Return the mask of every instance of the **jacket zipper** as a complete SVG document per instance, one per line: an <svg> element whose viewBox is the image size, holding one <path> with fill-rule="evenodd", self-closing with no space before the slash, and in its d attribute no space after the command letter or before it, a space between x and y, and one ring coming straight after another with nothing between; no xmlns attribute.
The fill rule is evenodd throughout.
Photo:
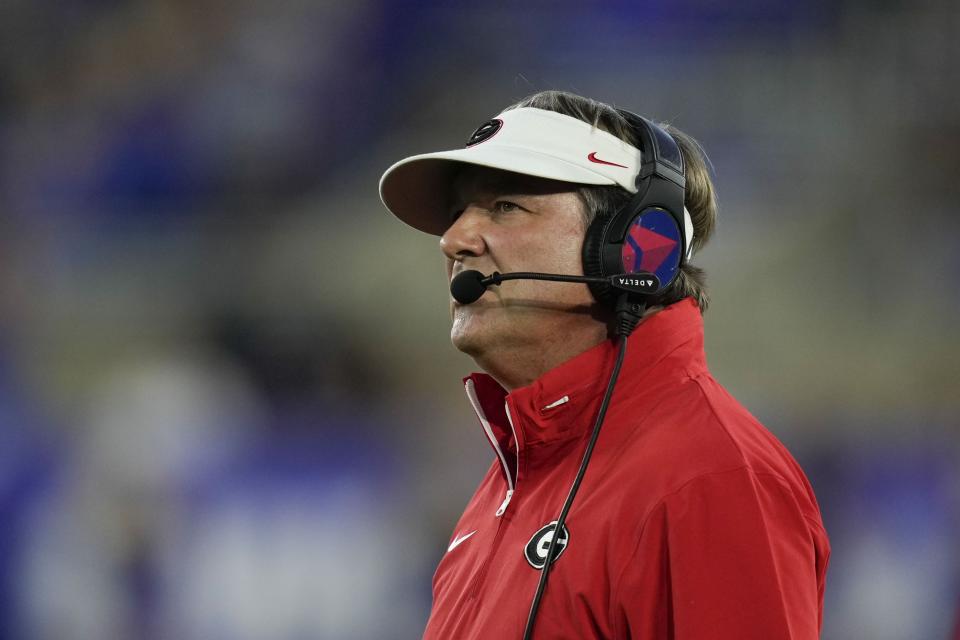
<svg viewBox="0 0 960 640"><path fill-rule="evenodd" d="M495 514L498 517L502 516L505 512L507 508L514 493L514 490L507 490L506 496L504 500L498 509Z"/></svg>
<svg viewBox="0 0 960 640"><path fill-rule="evenodd" d="M504 406L506 416L510 425L517 451L515 468L518 476L520 463L519 452L519 442L516 429L513 423L509 405L509 401L505 401ZM508 489L505 499L496 513L498 517L503 515L507 508L515 491L515 487L517 478L513 479L512 488ZM509 469L506 468L508 476L509 476Z"/></svg>
<svg viewBox="0 0 960 640"><path fill-rule="evenodd" d="M507 491L503 501L495 514L497 518L497 527L487 555L474 578L468 592L471 599L477 596L488 572L492 559L496 555L503 536L505 525L503 516L507 509L515 492L515 480L511 475L504 455L496 441L489 424L480 406L473 388L472 380L467 381L467 393L488 437L493 445L500 460L508 485ZM505 402L505 410L517 448L517 471L519 474L519 444L509 408L509 404Z"/></svg>
<svg viewBox="0 0 960 640"><path fill-rule="evenodd" d="M515 490L514 481L504 454L481 407L475 391L473 380L468 379L465 384L466 393L480 421L486 435L494 449L500 462L507 485L507 490L503 501L495 514L498 517L502 516L510 502ZM516 434L509 411L508 406L505 402L506 413L513 433L515 443L517 441ZM518 465L519 463L519 450L518 452Z"/></svg>

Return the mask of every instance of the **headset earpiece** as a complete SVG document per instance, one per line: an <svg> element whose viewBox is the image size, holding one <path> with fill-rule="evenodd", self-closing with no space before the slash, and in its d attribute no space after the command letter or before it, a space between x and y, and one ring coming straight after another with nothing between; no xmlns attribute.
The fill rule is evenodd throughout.
<svg viewBox="0 0 960 640"><path fill-rule="evenodd" d="M602 262L604 240L606 229L615 216L601 211L591 222L585 235L582 252L584 275L594 277L602 277L604 273ZM590 283L589 287L594 298L599 301L612 303L615 299L615 290L608 284L594 284Z"/></svg>
<svg viewBox="0 0 960 640"><path fill-rule="evenodd" d="M655 274L658 278L661 290L673 282L681 264L683 237L676 220L670 213L660 207L648 207L635 216L629 226L623 242L620 246L621 267L624 273L646 272Z"/></svg>
<svg viewBox="0 0 960 640"><path fill-rule="evenodd" d="M585 275L597 277L637 273L655 275L659 282L654 295L666 289L676 278L683 263L689 240L685 234L684 215L685 180L682 154L675 140L665 131L653 123L635 114L619 110L638 133L642 162L636 181L637 191L625 205L611 215L600 212L587 229L583 243L582 256ZM598 301L614 303L619 296L619 292L606 284L590 284L591 292Z"/></svg>

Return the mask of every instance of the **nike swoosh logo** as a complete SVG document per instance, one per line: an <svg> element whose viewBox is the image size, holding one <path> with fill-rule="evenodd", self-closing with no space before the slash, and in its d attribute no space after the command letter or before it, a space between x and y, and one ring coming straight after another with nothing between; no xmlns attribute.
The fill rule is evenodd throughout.
<svg viewBox="0 0 960 640"><path fill-rule="evenodd" d="M455 538L450 544L448 548L448 552L450 552L477 532L477 530L473 531L460 537Z"/></svg>
<svg viewBox="0 0 960 640"><path fill-rule="evenodd" d="M603 160L596 157L596 152L591 152L587 157L588 160L595 163L609 165L624 168L628 168L627 166L620 164L608 161Z"/></svg>

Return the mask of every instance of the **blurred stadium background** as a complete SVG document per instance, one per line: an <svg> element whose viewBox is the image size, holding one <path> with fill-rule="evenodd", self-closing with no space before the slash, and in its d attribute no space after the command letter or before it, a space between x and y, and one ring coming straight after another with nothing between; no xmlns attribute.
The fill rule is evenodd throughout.
<svg viewBox="0 0 960 640"><path fill-rule="evenodd" d="M671 122L700 139L713 159L722 207L719 234L697 260L709 270L714 302L706 317L709 359L715 375L792 449L815 485L833 546L823 637L829 640L951 638L960 601L958 525L960 406L958 150L960 146L960 10L953 0L678 2L577 1L505 4L361 0L355 2L231 0L4 0L0 16L0 639L298 639L418 638L429 606L430 577L457 516L491 458L458 381L472 364L449 347L445 283L435 239L407 229L383 210L375 188L382 170L405 154L460 146L476 125L526 94L551 87L582 93Z"/></svg>

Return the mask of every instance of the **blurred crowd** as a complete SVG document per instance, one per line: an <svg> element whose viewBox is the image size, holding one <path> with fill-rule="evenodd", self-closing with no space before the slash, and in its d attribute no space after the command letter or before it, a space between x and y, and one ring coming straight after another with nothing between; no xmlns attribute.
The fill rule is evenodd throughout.
<svg viewBox="0 0 960 640"><path fill-rule="evenodd" d="M715 375L791 449L811 478L833 546L823 636L826 640L960 638L960 363L955 276L960 275L960 190L955 159L960 140L960 9L950 0L805 2L526 2L521 5L405 1L5 0L0 12L0 639L342 639L418 637L429 609L431 575L466 499L492 458L463 395L459 378L473 367L448 344L446 282L434 239L405 228L382 208L375 189L382 170L404 155L459 146L477 125L524 95L550 87L589 95L677 125L700 140L712 159L721 203L720 233L696 261L708 271L714 301L706 316L708 358Z"/></svg>

